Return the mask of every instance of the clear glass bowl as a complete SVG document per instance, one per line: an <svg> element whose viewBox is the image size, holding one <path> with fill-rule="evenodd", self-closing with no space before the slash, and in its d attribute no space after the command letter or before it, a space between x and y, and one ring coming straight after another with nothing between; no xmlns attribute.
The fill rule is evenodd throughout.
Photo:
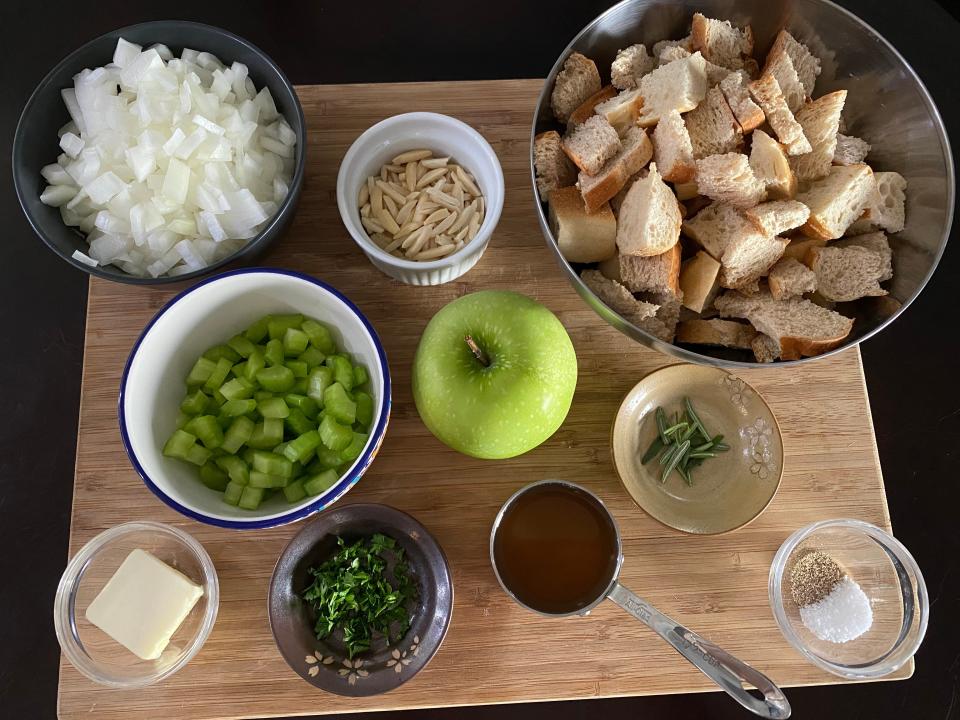
<svg viewBox="0 0 960 720"><path fill-rule="evenodd" d="M858 520L836 519L814 523L795 532L786 540L775 555L769 574L769 597L774 616L785 638L812 663L839 676L851 679L877 678L895 671L914 655L926 632L929 613L929 601L926 586L915 560L900 542L876 526ZM873 617L871 628L858 638L844 643L837 643L820 640L802 624L799 609L791 597L790 573L796 560L812 550L819 550L832 557L861 588L869 599Z"/></svg>
<svg viewBox="0 0 960 720"><path fill-rule="evenodd" d="M137 688L155 683L179 670L199 651L213 628L218 611L219 587L215 568L207 552L193 537L175 527L153 522L130 522L109 529L88 542L70 561L60 581L55 598L54 615L56 635L65 656L78 671L95 682L115 688ZM86 620L86 609L130 552L137 548L148 551L204 588L204 593L175 633L161 657L155 660L142 660Z"/></svg>

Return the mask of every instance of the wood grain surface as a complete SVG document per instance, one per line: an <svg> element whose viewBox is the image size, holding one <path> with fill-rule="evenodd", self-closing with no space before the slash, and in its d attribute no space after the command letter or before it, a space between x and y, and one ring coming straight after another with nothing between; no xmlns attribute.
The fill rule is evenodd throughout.
<svg viewBox="0 0 960 720"><path fill-rule="evenodd" d="M61 659L59 714L65 718L235 718L703 691L714 689L710 682L652 633L611 603L604 603L587 618L545 619L523 610L500 591L488 561L489 528L499 506L519 485L556 476L585 484L606 500L624 533L623 582L670 615L765 672L783 686L839 682L803 660L778 632L767 599L767 571L776 549L794 529L816 520L847 516L890 527L859 350L786 371L773 367L742 373L771 404L783 429L786 467L780 491L766 512L743 530L716 537L688 536L659 524L634 505L615 476L609 449L611 424L622 397L641 377L671 360L633 342L602 322L574 293L548 253L534 215L528 169L528 133L540 80L299 87L309 134L307 179L294 224L262 263L309 272L345 292L372 321L384 342L394 382L393 415L383 447L367 474L342 502L383 502L413 514L436 536L451 562L456 598L452 624L444 645L428 667L403 687L379 697L349 699L316 691L290 671L274 646L266 616L266 589L277 556L300 525L250 532L223 530L188 521L151 495L128 463L119 438L116 409L120 372L131 346L146 322L175 292L90 281L70 555L96 534L125 520L148 519L174 524L193 534L208 550L220 572L221 598L218 621L205 646L187 667L159 685L135 691L114 691L94 685ZM501 158L508 191L501 221L485 256L469 274L445 286L419 289L392 281L371 266L341 225L333 193L340 159L357 134L384 117L414 109L447 113L470 123L488 139ZM459 295L486 288L515 289L532 296L555 312L569 331L578 354L580 377L571 413L554 437L527 455L500 463L470 459L445 447L421 424L410 394L410 366L418 338L432 314ZM912 663L893 677L912 675Z"/></svg>

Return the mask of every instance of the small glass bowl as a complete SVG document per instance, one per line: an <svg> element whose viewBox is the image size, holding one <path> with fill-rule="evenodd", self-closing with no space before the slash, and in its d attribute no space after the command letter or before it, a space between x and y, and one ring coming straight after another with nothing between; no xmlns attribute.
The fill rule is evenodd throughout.
<svg viewBox="0 0 960 720"><path fill-rule="evenodd" d="M848 679L878 678L897 670L913 656L925 636L929 613L929 599L921 572L912 556L900 542L876 526L857 520L838 519L816 522L793 533L783 544L775 555L769 574L769 597L774 616L784 636L801 654L818 667ZM869 599L874 618L870 629L858 638L844 643L819 640L801 621L799 610L791 595L790 574L795 562L807 552L819 550L833 558L860 587Z"/></svg>
<svg viewBox="0 0 960 720"><path fill-rule="evenodd" d="M155 683L177 672L199 651L213 628L218 611L219 587L215 568L207 552L193 537L175 527L153 522L129 522L109 529L88 542L70 561L60 580L55 599L54 616L56 635L65 656L78 671L95 682L114 688L137 688ZM161 657L155 660L142 660L88 621L86 617L87 608L131 551L138 548L148 551L204 588L204 593L175 633Z"/></svg>

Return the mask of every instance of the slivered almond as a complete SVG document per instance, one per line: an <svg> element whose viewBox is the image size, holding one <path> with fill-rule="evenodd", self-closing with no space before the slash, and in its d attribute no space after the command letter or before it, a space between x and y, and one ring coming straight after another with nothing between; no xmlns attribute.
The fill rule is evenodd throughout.
<svg viewBox="0 0 960 720"><path fill-rule="evenodd" d="M436 210L432 213L424 220L424 224L438 223L448 217L451 213L445 208L441 208Z"/></svg>
<svg viewBox="0 0 960 720"><path fill-rule="evenodd" d="M383 201L386 208L392 217L396 218L397 213L398 209L397 203L389 196L385 194L383 197Z"/></svg>
<svg viewBox="0 0 960 720"><path fill-rule="evenodd" d="M407 196L399 187L391 183L383 181L377 181L377 187L386 195L388 195L401 205L407 201Z"/></svg>
<svg viewBox="0 0 960 720"><path fill-rule="evenodd" d="M483 195L480 190L473 180L462 167L458 166L456 170L457 175L466 189L475 196L479 197Z"/></svg>
<svg viewBox="0 0 960 720"><path fill-rule="evenodd" d="M415 150L407 151L397 156L392 159L392 164L396 165L405 164L409 162L414 162L432 157L433 153L429 150L422 149L420 150Z"/></svg>
<svg viewBox="0 0 960 720"><path fill-rule="evenodd" d="M371 192L371 204L374 215L383 208L382 198L383 196L382 190L378 182Z"/></svg>
<svg viewBox="0 0 960 720"><path fill-rule="evenodd" d="M455 251L456 247L452 244L444 244L422 251L412 258L413 259L424 261L443 257Z"/></svg>
<svg viewBox="0 0 960 720"><path fill-rule="evenodd" d="M386 210L381 210L380 212L373 215L375 219L386 231L392 235L396 235L399 231L399 227L394 219Z"/></svg>
<svg viewBox="0 0 960 720"><path fill-rule="evenodd" d="M373 219L365 217L361 217L361 222L366 230L370 233L382 233L384 230L383 226L382 226Z"/></svg>
<svg viewBox="0 0 960 720"><path fill-rule="evenodd" d="M437 168L439 169L429 170L420 177L416 184L416 189L421 189L441 178L446 174L447 170L444 168Z"/></svg>
<svg viewBox="0 0 960 720"><path fill-rule="evenodd" d="M371 207L368 201L367 203L362 206L360 210L360 214L364 217L368 217L371 213Z"/></svg>
<svg viewBox="0 0 960 720"><path fill-rule="evenodd" d="M361 188L359 192L358 199L358 206L363 207L369 200L369 188L365 183Z"/></svg>
<svg viewBox="0 0 960 720"><path fill-rule="evenodd" d="M438 235L445 232L447 230L453 225L457 218L457 212L449 213L446 217L437 224L436 231Z"/></svg>
<svg viewBox="0 0 960 720"><path fill-rule="evenodd" d="M398 224L402 226L407 223L411 216L414 208L416 204L416 200L409 200L399 209L396 218Z"/></svg>
<svg viewBox="0 0 960 720"><path fill-rule="evenodd" d="M405 169L405 183L408 191L413 191L416 189L417 173L417 164L414 160L406 164Z"/></svg>
<svg viewBox="0 0 960 720"><path fill-rule="evenodd" d="M445 167L448 163L450 157L442 157L438 158L434 158L424 159L419 162L427 169L433 169Z"/></svg>

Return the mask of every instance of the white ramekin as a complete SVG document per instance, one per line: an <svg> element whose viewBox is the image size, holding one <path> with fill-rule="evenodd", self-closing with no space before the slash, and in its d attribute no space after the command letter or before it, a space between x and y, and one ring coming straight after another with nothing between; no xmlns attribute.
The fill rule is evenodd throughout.
<svg viewBox="0 0 960 720"><path fill-rule="evenodd" d="M342 220L350 234L374 265L388 276L412 285L436 285L452 281L472 268L484 253L501 214L505 193L503 173L495 151L477 131L457 119L436 113L416 112L390 117L370 127L350 147L340 165L337 182L337 203ZM484 196L486 215L476 237L459 251L447 257L432 261L420 262L402 259L385 252L370 239L361 223L357 200L360 189L367 177L378 174L382 165L400 153L417 148L431 149L438 155L448 155L473 174Z"/></svg>

